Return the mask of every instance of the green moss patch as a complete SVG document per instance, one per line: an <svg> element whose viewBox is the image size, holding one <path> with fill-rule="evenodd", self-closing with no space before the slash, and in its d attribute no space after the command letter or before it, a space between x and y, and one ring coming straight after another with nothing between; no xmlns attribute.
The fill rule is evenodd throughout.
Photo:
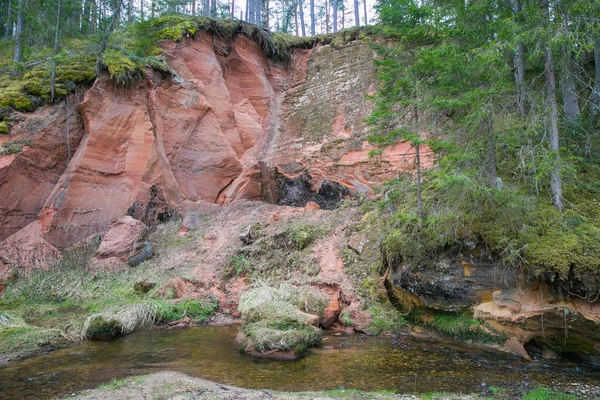
<svg viewBox="0 0 600 400"><path fill-rule="evenodd" d="M436 313L432 317L426 318L422 318L423 325L432 330L444 336L455 340L464 341L471 341L481 343L503 343L507 340L505 335L496 334L484 326L484 322L473 318L472 315L466 314Z"/></svg>
<svg viewBox="0 0 600 400"><path fill-rule="evenodd" d="M9 155L18 153L22 151L23 147L31 145L31 140L26 138L21 138L12 141L6 142L0 147L0 155Z"/></svg>
<svg viewBox="0 0 600 400"><path fill-rule="evenodd" d="M186 299L176 303L161 302L157 310L155 320L163 323L167 323L189 317L196 323L201 323L206 321L210 316L214 315L218 307L218 299L214 297L208 297L205 299Z"/></svg>
<svg viewBox="0 0 600 400"><path fill-rule="evenodd" d="M71 342L62 335L58 329L49 329L41 328L29 325L21 326L8 326L0 327L0 354L15 353L28 353L37 351L42 348L59 348L67 345Z"/></svg>
<svg viewBox="0 0 600 400"><path fill-rule="evenodd" d="M380 334L384 332L395 333L399 333L406 327L407 323L402 315L390 305L382 305L378 304L373 306L369 309L371 316L371 322L368 327L369 330L376 334Z"/></svg>

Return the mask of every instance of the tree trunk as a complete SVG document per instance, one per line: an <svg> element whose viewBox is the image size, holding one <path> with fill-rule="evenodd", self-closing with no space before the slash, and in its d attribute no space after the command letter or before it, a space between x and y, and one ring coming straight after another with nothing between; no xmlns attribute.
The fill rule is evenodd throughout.
<svg viewBox="0 0 600 400"><path fill-rule="evenodd" d="M359 4L358 0L354 0L354 6L355 22L355 26L360 26L359 6Z"/></svg>
<svg viewBox="0 0 600 400"><path fill-rule="evenodd" d="M91 15L90 20L91 18L91 27L93 31L96 31L98 26L97 24L97 20L98 6L95 0L91 0L92 4Z"/></svg>
<svg viewBox="0 0 600 400"><path fill-rule="evenodd" d="M88 32L90 28L91 24L91 13L92 5L90 0L85 0L83 4L83 13L82 22L80 30L83 32Z"/></svg>
<svg viewBox="0 0 600 400"><path fill-rule="evenodd" d="M54 102L55 97L56 75L56 58L58 51L59 34L60 30L61 6L61 0L57 0L57 16L56 21L55 36L53 50L53 56L51 68L51 77L50 81L51 85L51 102Z"/></svg>
<svg viewBox="0 0 600 400"><path fill-rule="evenodd" d="M493 121L492 117L491 112L488 111L487 119L488 141L488 153L489 175L490 187L497 188L497 173L495 153L495 136L493 128Z"/></svg>
<svg viewBox="0 0 600 400"><path fill-rule="evenodd" d="M368 24L368 20L367 9L366 0L363 0L364 14L364 25L367 26Z"/></svg>
<svg viewBox="0 0 600 400"><path fill-rule="evenodd" d="M5 34L5 39L8 40L12 35L12 29L13 31L12 22L12 0L8 0L7 13L6 19Z"/></svg>
<svg viewBox="0 0 600 400"><path fill-rule="evenodd" d="M298 4L297 2L294 14L295 20L295 35L298 36L299 36L299 31L298 14Z"/></svg>
<svg viewBox="0 0 600 400"><path fill-rule="evenodd" d="M254 10L255 12L254 4L254 0L248 0L247 2L248 6L247 17L248 22L253 23L254 23Z"/></svg>
<svg viewBox="0 0 600 400"><path fill-rule="evenodd" d="M324 3L325 9L325 30L328 34L329 33L330 21L330 13L329 6L330 2L329 0L325 0L325 5Z"/></svg>
<svg viewBox="0 0 600 400"><path fill-rule="evenodd" d="M575 67L570 53L570 49L565 49L563 57L563 65L561 69L562 73L561 85L563 102L563 109L565 117L568 121L572 121L580 117L579 100L575 80Z"/></svg>
<svg viewBox="0 0 600 400"><path fill-rule="evenodd" d="M264 0L264 16L263 27L268 30L270 27L270 21L269 4L269 0Z"/></svg>
<svg viewBox="0 0 600 400"><path fill-rule="evenodd" d="M515 53L513 57L514 73L516 89L516 95L517 109L521 114L525 114L526 108L526 100L525 77L525 63L524 59L525 55L524 45L521 43L517 43L516 46Z"/></svg>
<svg viewBox="0 0 600 400"><path fill-rule="evenodd" d="M311 36L315 36L316 35L315 22L315 6L314 1L316 0L310 0L310 8L311 28Z"/></svg>
<svg viewBox="0 0 600 400"><path fill-rule="evenodd" d="M127 12L128 24L131 24L133 21L133 0L128 0Z"/></svg>
<svg viewBox="0 0 600 400"><path fill-rule="evenodd" d="M415 151L416 171L417 175L416 179L417 197L417 215L420 221L422 218L422 210L421 187L421 175L420 144L418 141L415 145Z"/></svg>
<svg viewBox="0 0 600 400"><path fill-rule="evenodd" d="M144 11L144 0L140 0L140 20L143 22L145 18ZM194 4L195 6L195 2L194 0Z"/></svg>
<svg viewBox="0 0 600 400"><path fill-rule="evenodd" d="M513 57L514 73L516 89L516 95L517 109L521 114L525 114L526 108L525 72L525 52L523 43L519 40L516 45L515 52ZM515 17L521 14L521 6L518 0L511 0L513 14Z"/></svg>
<svg viewBox="0 0 600 400"><path fill-rule="evenodd" d="M545 42L545 68L546 90L546 100L549 113L550 123L550 130L549 134L550 150L554 153L550 181L552 200L553 204L561 211L563 210L562 181L561 183L560 167L558 117L558 110L556 96L556 85L554 63L550 47ZM548 21L548 0L542 0L542 9L545 25Z"/></svg>
<svg viewBox="0 0 600 400"><path fill-rule="evenodd" d="M255 22L259 27L261 24L261 0L254 0L255 8Z"/></svg>
<svg viewBox="0 0 600 400"><path fill-rule="evenodd" d="M192 0L191 3L191 12L192 16L195 16L196 14L196 0ZM142 4L143 6L143 1Z"/></svg>
<svg viewBox="0 0 600 400"><path fill-rule="evenodd" d="M306 32L305 23L303 6L304 6L303 0L298 0L299 6L299 15L300 19L301 31L302 36L306 36Z"/></svg>
<svg viewBox="0 0 600 400"><path fill-rule="evenodd" d="M217 14L216 0L211 0L211 7L210 11L211 15L212 18L216 18Z"/></svg>
<svg viewBox="0 0 600 400"><path fill-rule="evenodd" d="M24 27L24 14L23 9L25 5L25 0L19 0L18 5L17 23L16 27L15 36L15 46L14 51L13 62L17 63L21 62L22 55L21 52L21 40L22 34Z"/></svg>
<svg viewBox="0 0 600 400"><path fill-rule="evenodd" d="M333 13L332 11L333 25L333 32L337 32L338 30L337 22L338 18L338 0L332 0L332 5Z"/></svg>
<svg viewBox="0 0 600 400"><path fill-rule="evenodd" d="M600 116L600 38L596 38L594 49L595 79L592 96L592 100L591 111L592 115L596 116Z"/></svg>
<svg viewBox="0 0 600 400"><path fill-rule="evenodd" d="M98 75L100 75L101 67L101 63L102 57L106 49L110 35L114 30L118 24L120 17L122 2L118 0L117 6L113 12L111 20L102 36L102 39L100 45L99 52L97 56L96 65L96 70Z"/></svg>
<svg viewBox="0 0 600 400"><path fill-rule="evenodd" d="M547 104L550 114L550 150L555 152L551 175L551 185L552 199L553 203L561 212L563 208L562 197L562 187L560 171L559 141L558 118L558 110L556 98L556 86L553 60L550 48L546 45L545 56L545 67Z"/></svg>
<svg viewBox="0 0 600 400"><path fill-rule="evenodd" d="M210 10L210 0L204 0L203 7L203 15L205 16L209 16Z"/></svg>

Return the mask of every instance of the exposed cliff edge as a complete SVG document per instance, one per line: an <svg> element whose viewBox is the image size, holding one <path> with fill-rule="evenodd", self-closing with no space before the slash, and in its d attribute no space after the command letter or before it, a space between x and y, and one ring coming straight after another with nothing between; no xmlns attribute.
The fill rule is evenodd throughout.
<svg viewBox="0 0 600 400"><path fill-rule="evenodd" d="M68 112L64 105L49 106L20 118L24 121L12 128L13 138L26 138L29 144L20 153L0 156L0 185L5 196L0 200L0 239L5 239L31 223L39 224L45 241L52 246L65 247L107 229L113 218L128 214L150 225L167 218L173 213L184 215L191 211L206 211L238 199L263 200L277 204L304 206L307 201L315 201L325 208L334 208L341 198L371 193L378 184L413 166L410 145L402 143L388 150L376 161L368 158L370 148L365 139L368 130L362 121L370 111L365 97L374 87L373 53L367 44L357 39L338 48L328 45L309 50L295 49L290 67L268 60L255 42L242 35L231 41L222 41L208 32L181 44L166 43L167 61L177 77L164 77L154 72L133 87L118 87L106 76L99 78L85 94L76 111L73 98ZM5 240L4 249L13 251L24 237ZM70 129L70 149L66 147L65 130ZM4 263L11 263L11 256L5 256Z"/></svg>

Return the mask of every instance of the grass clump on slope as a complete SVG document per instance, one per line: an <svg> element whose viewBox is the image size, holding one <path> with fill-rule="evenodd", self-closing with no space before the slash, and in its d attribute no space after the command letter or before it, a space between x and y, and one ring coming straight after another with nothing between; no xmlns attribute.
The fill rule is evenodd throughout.
<svg viewBox="0 0 600 400"><path fill-rule="evenodd" d="M229 278L244 275L250 280L257 278L261 279L270 278L286 280L302 277L312 277L319 273L319 268L310 251L310 247L321 237L326 233L325 229L309 224L294 223L286 226L273 234L266 236L259 228L253 233L254 243L231 257L229 265L224 272L224 277Z"/></svg>

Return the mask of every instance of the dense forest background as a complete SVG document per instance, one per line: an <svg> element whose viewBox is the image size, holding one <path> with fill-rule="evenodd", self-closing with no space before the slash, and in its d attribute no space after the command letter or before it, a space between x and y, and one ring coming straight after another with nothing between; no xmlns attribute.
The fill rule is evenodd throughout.
<svg viewBox="0 0 600 400"><path fill-rule="evenodd" d="M401 45L377 47L381 59L377 62L382 87L375 99L377 106L369 121L374 128L371 142L383 147L397 140L410 140L417 149L416 177L401 177L386 189L383 204L390 216L389 231L384 243L389 257L424 265L439 251L454 245L467 246L483 245L498 255L508 268L520 268L529 277L550 282L560 291L594 299L598 297L600 270L600 170L599 166L600 90L600 3L593 1L532 1L526 0L421 2L406 0L380 1L377 8L383 33L400 38ZM422 174L419 165L419 151L425 144L435 152L435 167Z"/></svg>
<svg viewBox="0 0 600 400"><path fill-rule="evenodd" d="M377 205L387 225L382 244L390 263L408 262L420 267L428 265L440 251L453 246L484 246L492 251L510 268L521 268L526 276L551 282L561 290L590 299L598 298L600 279L600 5L595 0L379 0L376 5L375 25L358 31L375 48L381 90L373 96L374 110L367 122L372 126L371 142L378 148L371 156L377 157L384 147L399 141L411 141L417 154L414 174L401 176L384 187ZM0 98L1 114L0 131L8 133L11 108L27 112L44 103L58 101L82 83L91 81L105 70L120 84L128 84L145 75L146 67L170 73L161 55L160 42L194 36L198 30L209 30L225 38L242 32L255 38L270 56L286 61L291 47L310 47L330 32L356 25L365 25L366 3L335 1L247 1L243 8L230 2L70 1L1 0L0 9L4 31L0 46ZM433 163L433 168L421 168L424 163ZM254 25L282 33L276 35ZM320 38L303 37L320 33Z"/></svg>

